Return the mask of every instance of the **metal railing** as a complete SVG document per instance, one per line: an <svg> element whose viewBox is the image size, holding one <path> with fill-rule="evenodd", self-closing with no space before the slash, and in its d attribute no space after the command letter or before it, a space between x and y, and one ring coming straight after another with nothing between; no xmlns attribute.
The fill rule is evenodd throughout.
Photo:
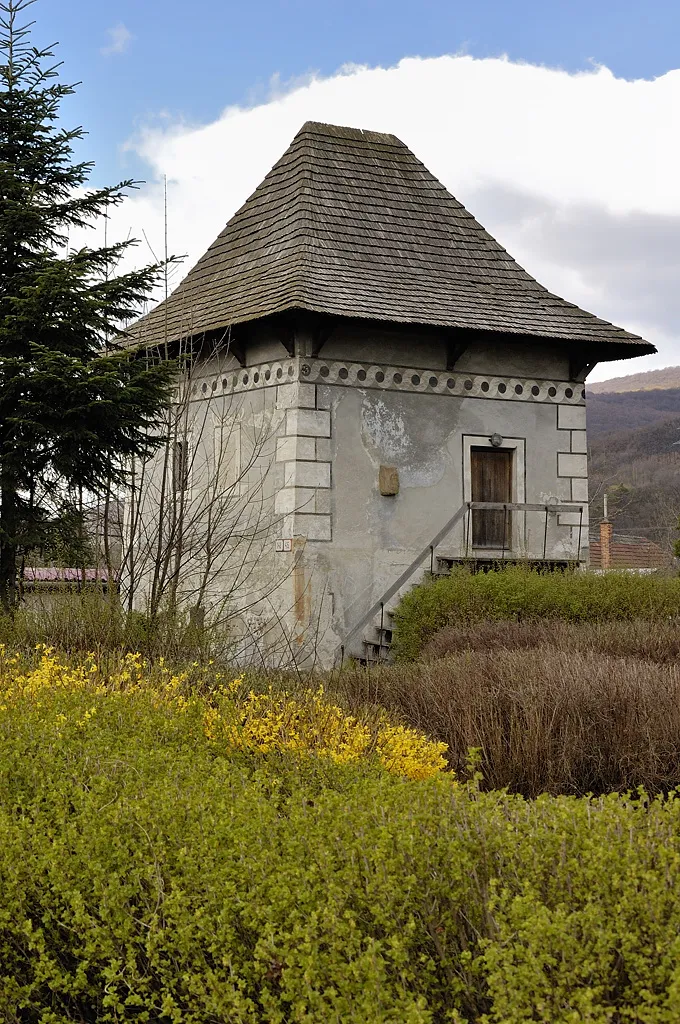
<svg viewBox="0 0 680 1024"><path fill-rule="evenodd" d="M471 527L471 515L474 510L504 511L504 533L501 560L506 560L506 550L510 554L510 548L506 546L507 538L506 534L509 515L512 511L525 512L544 512L545 519L542 560L547 560L548 520L549 514L568 513L579 513L578 538L578 553L575 561L580 562L584 511L588 504L536 503L523 503L511 502L503 503L470 501L463 504L383 594L354 625L346 635L344 641L336 650L336 656L343 661L348 647L357 635L362 630L380 613L380 625L381 641L384 628L384 608L391 599L422 565L429 555L430 571L434 571L435 550L442 541L467 514L467 520L465 526L465 539L466 557L469 557Z"/></svg>
<svg viewBox="0 0 680 1024"><path fill-rule="evenodd" d="M509 516L512 511L527 512L541 512L545 513L542 560L547 560L548 520L549 514L568 513L579 513L577 561L580 562L584 512L587 508L587 503L552 503L478 502L471 501L467 503L468 516L465 531L465 539L466 557L469 557L471 528L470 530L471 514L475 509L490 511L504 511L504 524L502 546L502 561L505 557L505 553L508 548L508 528Z"/></svg>

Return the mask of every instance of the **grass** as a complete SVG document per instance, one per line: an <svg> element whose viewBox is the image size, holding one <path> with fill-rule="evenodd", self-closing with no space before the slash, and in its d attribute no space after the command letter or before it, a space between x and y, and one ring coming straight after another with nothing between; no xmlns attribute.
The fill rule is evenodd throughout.
<svg viewBox="0 0 680 1024"><path fill-rule="evenodd" d="M0 614L0 642L15 650L30 654L39 645L52 646L64 652L85 654L93 651L100 657L126 652L139 653L154 660L162 658L181 664L190 664L196 660L202 663L217 658L224 662L229 660L235 644L226 623L196 625L187 612L179 611L172 615L161 613L154 619L139 611L124 611L118 599L94 588L82 592L55 593L46 588L36 593L11 616Z"/></svg>

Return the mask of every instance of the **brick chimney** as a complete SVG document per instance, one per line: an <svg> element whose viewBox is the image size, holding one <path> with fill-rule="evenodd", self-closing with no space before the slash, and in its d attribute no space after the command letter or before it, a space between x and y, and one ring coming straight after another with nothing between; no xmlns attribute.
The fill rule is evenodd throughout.
<svg viewBox="0 0 680 1024"><path fill-rule="evenodd" d="M611 566L611 540L613 531L613 527L610 521L605 519L600 522L600 538L601 560L601 566L602 570L608 570Z"/></svg>

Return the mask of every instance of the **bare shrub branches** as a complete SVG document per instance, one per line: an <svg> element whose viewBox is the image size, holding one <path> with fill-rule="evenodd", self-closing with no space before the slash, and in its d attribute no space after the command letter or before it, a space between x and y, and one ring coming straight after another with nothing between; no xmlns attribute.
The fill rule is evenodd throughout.
<svg viewBox="0 0 680 1024"><path fill-rule="evenodd" d="M421 663L393 666L370 671L348 670L333 678L332 683L350 707L379 703L398 719L449 745L449 760L454 769L463 772L470 748L480 748L485 788L506 788L533 798L543 792L580 794L633 790L642 785L649 792L666 791L680 785L680 706L679 623L657 624L639 622L599 625L482 623L462 628L455 654Z"/></svg>
<svg viewBox="0 0 680 1024"><path fill-rule="evenodd" d="M286 624L287 608L282 586L294 568L272 558L280 519L275 508L276 441L286 410L277 407L275 387L234 395L224 384L239 366L231 350L229 331L223 337L202 350L181 353L176 398L164 424L164 443L156 458L133 464L122 541L122 603L127 610L142 609L153 621L164 615L172 620L182 610L190 610L196 624L206 624L232 636L234 657L270 664L289 663L294 653Z"/></svg>

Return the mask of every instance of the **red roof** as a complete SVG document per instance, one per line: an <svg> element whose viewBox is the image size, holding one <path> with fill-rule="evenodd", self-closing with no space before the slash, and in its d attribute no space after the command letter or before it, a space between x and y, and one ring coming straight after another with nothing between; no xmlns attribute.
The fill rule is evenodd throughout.
<svg viewBox="0 0 680 1024"><path fill-rule="evenodd" d="M25 567L23 571L23 581L28 582L62 582L66 583L95 582L107 583L108 579L107 569L88 568L82 569L70 567Z"/></svg>
<svg viewBox="0 0 680 1024"><path fill-rule="evenodd" d="M628 538L617 540L612 540L610 546L611 568L630 568L637 569L666 567L669 563L670 559L658 545L648 540L641 538ZM601 541L590 541L590 567L597 569L602 568L601 549Z"/></svg>

